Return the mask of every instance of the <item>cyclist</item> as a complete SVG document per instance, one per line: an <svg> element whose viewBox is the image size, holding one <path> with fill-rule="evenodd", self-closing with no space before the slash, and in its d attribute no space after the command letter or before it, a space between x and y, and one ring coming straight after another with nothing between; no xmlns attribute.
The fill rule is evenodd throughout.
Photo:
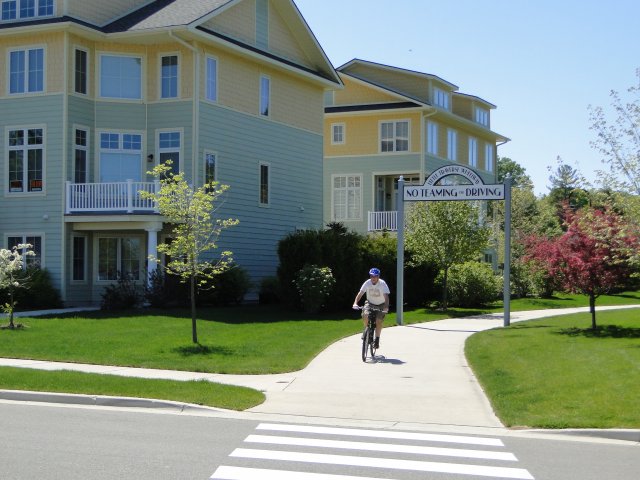
<svg viewBox="0 0 640 480"><path fill-rule="evenodd" d="M355 309L359 308L358 304L360 300L365 293L367 298L364 308L362 312L362 317L365 330L367 325L369 310L369 305L373 305L383 310L376 313L376 327L374 345L375 348L379 348L381 330L384 318L389 308L389 299L390 291L386 282L380 278L380 270L374 267L369 270L370 279L364 282L354 300L353 307Z"/></svg>

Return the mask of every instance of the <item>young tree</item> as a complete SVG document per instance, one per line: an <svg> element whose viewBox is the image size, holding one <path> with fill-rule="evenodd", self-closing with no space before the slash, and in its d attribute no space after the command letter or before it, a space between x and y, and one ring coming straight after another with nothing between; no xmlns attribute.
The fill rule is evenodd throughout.
<svg viewBox="0 0 640 480"><path fill-rule="evenodd" d="M576 212L566 207L565 212L566 233L554 238L531 237L528 243L528 257L539 265L548 275L557 279L560 285L565 291L588 295L592 322L591 329L596 329L596 317L595 304L597 297L610 291L631 274L631 263L640 245L640 238L636 229L617 214L609 209L601 209L584 208Z"/></svg>
<svg viewBox="0 0 640 480"><path fill-rule="evenodd" d="M16 325L14 324L15 296L16 289L26 287L29 279L23 275L19 275L22 271L27 256L34 256L35 254L31 249L31 244L21 244L13 247L11 250L4 249L0 249L0 288L7 290L9 297L9 302L1 307L9 316L9 321L8 328L15 329Z"/></svg>
<svg viewBox="0 0 640 480"><path fill-rule="evenodd" d="M198 289L205 286L213 277L228 268L232 260L232 251L222 251L218 259L212 260L208 253L217 248L218 239L223 230L238 223L237 219L215 219L216 203L220 197L229 187L215 182L208 183L198 188L191 187L186 181L182 173L173 175L169 161L154 168L150 174L160 179L161 187L156 193L140 191L143 198L153 199L156 203L159 211L173 226L172 242L158 245L158 254L165 254L170 258L164 267L168 272L177 276L185 283L189 282L192 325L192 343L198 343L196 321L196 294ZM150 260L158 261L159 259L150 254Z"/></svg>
<svg viewBox="0 0 640 480"><path fill-rule="evenodd" d="M442 308L447 308L447 279L449 268L453 265L476 259L480 256L483 250L487 248L490 234L490 229L479 222L479 209L475 204L468 202L439 202L419 202L412 206L408 213L406 237L406 247L412 254L414 262L421 264L432 263L442 270L443 280L443 287Z"/></svg>
<svg viewBox="0 0 640 480"><path fill-rule="evenodd" d="M608 171L598 171L599 182L607 189L622 191L639 195L640 193L640 68L635 71L639 83L627 89L630 99L622 100L618 92L611 90L610 95L614 118L608 120L606 111L601 107L589 106L590 118L592 124L591 128L596 134L596 140L591 142L591 146L602 154L602 162L610 167Z"/></svg>

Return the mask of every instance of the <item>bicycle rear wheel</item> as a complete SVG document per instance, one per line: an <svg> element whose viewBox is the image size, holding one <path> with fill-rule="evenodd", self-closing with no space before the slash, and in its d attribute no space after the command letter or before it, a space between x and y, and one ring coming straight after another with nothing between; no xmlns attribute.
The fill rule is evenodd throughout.
<svg viewBox="0 0 640 480"><path fill-rule="evenodd" d="M367 355L367 351L370 339L370 329L366 328L363 335L362 340L362 362L366 362Z"/></svg>

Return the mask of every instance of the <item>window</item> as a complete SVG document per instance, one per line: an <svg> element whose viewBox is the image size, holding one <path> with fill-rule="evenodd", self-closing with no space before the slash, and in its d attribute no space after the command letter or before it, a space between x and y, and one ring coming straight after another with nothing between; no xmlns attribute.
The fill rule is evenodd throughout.
<svg viewBox="0 0 640 480"><path fill-rule="evenodd" d="M175 175L180 174L181 154L181 131L165 131L158 133L158 141L159 163L163 165L166 161L171 160L171 172Z"/></svg>
<svg viewBox="0 0 640 480"><path fill-rule="evenodd" d="M30 267L43 267L42 246L42 236L24 235L18 235L16 236L8 236L7 247L9 250L21 244L28 244L32 247L29 248L34 252L35 256L28 256L24 258L23 269Z"/></svg>
<svg viewBox="0 0 640 480"><path fill-rule="evenodd" d="M477 167L478 153L478 148L477 139L469 136L468 145L468 162L469 166L473 167Z"/></svg>
<svg viewBox="0 0 640 480"><path fill-rule="evenodd" d="M44 184L43 180L44 146L44 132L42 128L31 128L27 129L8 130L8 192L39 192L43 191Z"/></svg>
<svg viewBox="0 0 640 480"><path fill-rule="evenodd" d="M54 12L54 0L2 0L0 13L2 21L9 20L24 19L40 17L52 16Z"/></svg>
<svg viewBox="0 0 640 480"><path fill-rule="evenodd" d="M449 93L439 88L435 87L434 90L434 101L435 105L443 108L449 110Z"/></svg>
<svg viewBox="0 0 640 480"><path fill-rule="evenodd" d="M485 146L485 169L489 172L493 172L494 170L494 147L491 143L486 143Z"/></svg>
<svg viewBox="0 0 640 480"><path fill-rule="evenodd" d="M380 152L408 151L409 141L409 121L395 121L393 122L382 122L380 125Z"/></svg>
<svg viewBox="0 0 640 480"><path fill-rule="evenodd" d="M74 88L76 93L87 94L88 76L88 55L87 51L79 49L75 49L75 81Z"/></svg>
<svg viewBox="0 0 640 480"><path fill-rule="evenodd" d="M87 183L88 179L88 133L87 129L75 128L74 151L74 183Z"/></svg>
<svg viewBox="0 0 640 480"><path fill-rule="evenodd" d="M217 100L217 59L210 57L206 57L206 99L216 103Z"/></svg>
<svg viewBox="0 0 640 480"><path fill-rule="evenodd" d="M161 56L161 98L178 98L178 56L176 55Z"/></svg>
<svg viewBox="0 0 640 480"><path fill-rule="evenodd" d="M447 129L447 143L448 141L447 150L447 157L449 160L456 161L457 159L457 132L452 129Z"/></svg>
<svg viewBox="0 0 640 480"><path fill-rule="evenodd" d="M44 48L32 48L34 49L18 50L11 51L9 55L9 93L14 94L44 92Z"/></svg>
<svg viewBox="0 0 640 480"><path fill-rule="evenodd" d="M109 132L107 133L100 133L100 182L123 182L129 179L136 181L140 181L141 175L142 143L142 134L130 133Z"/></svg>
<svg viewBox="0 0 640 480"><path fill-rule="evenodd" d="M427 123L427 152L434 155L438 156L438 124L429 120Z"/></svg>
<svg viewBox="0 0 640 480"><path fill-rule="evenodd" d="M270 201L270 168L268 164L260 163L260 176L259 199L259 203L264 206L269 205Z"/></svg>
<svg viewBox="0 0 640 480"><path fill-rule="evenodd" d="M139 237L103 237L98 239L98 280L105 281L110 281L117 280L119 275L128 277L134 280L140 280L140 271L142 263L141 258L142 253L141 246L141 241Z"/></svg>
<svg viewBox="0 0 640 480"><path fill-rule="evenodd" d="M107 55L100 55L100 96L107 98L132 99L142 99L142 60L140 57Z"/></svg>
<svg viewBox="0 0 640 480"><path fill-rule="evenodd" d="M265 116L270 116L270 78L265 76L260 76L260 115Z"/></svg>
<svg viewBox="0 0 640 480"><path fill-rule="evenodd" d="M331 125L332 132L331 137L331 143L335 145L336 144L345 144L345 123L337 123Z"/></svg>
<svg viewBox="0 0 640 480"><path fill-rule="evenodd" d="M208 184L216 181L216 163L217 157L215 153L205 152L204 155L205 177L205 183Z"/></svg>
<svg viewBox="0 0 640 480"><path fill-rule="evenodd" d="M87 243L87 238L83 236L72 236L72 281L76 281L80 282L86 280L86 267L87 261L86 259L87 251L86 247Z"/></svg>
<svg viewBox="0 0 640 480"><path fill-rule="evenodd" d="M487 110L482 108L476 107L475 110L475 121L480 124L488 127L489 125L489 113Z"/></svg>
<svg viewBox="0 0 640 480"><path fill-rule="evenodd" d="M337 221L350 220L361 220L361 187L362 181L360 175L346 175L342 176L335 176L333 179L332 199L333 205L333 219Z"/></svg>

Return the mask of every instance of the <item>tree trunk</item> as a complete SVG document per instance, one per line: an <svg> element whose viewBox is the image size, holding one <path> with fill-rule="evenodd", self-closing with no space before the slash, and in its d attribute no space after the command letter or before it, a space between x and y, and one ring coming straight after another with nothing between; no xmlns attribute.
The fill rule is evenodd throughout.
<svg viewBox="0 0 640 480"><path fill-rule="evenodd" d="M196 314L196 308L195 285L195 275L192 275L190 279L190 292L191 308L192 330L192 340L194 344L198 343L197 335Z"/></svg>
<svg viewBox="0 0 640 480"><path fill-rule="evenodd" d="M13 288L10 288L9 294L10 296L10 301L9 306L10 304L9 319L9 326L10 330L15 328L14 321L14 313L15 305L13 292Z"/></svg>
<svg viewBox="0 0 640 480"><path fill-rule="evenodd" d="M592 330L596 330L597 326L596 325L596 317L595 302L596 296L592 293L590 294L589 295L589 302L590 310L591 314L592 324L591 326Z"/></svg>
<svg viewBox="0 0 640 480"><path fill-rule="evenodd" d="M448 306L447 301L448 303L447 296L447 286L448 272L448 268L444 269L443 283L442 304L442 309L447 309Z"/></svg>

